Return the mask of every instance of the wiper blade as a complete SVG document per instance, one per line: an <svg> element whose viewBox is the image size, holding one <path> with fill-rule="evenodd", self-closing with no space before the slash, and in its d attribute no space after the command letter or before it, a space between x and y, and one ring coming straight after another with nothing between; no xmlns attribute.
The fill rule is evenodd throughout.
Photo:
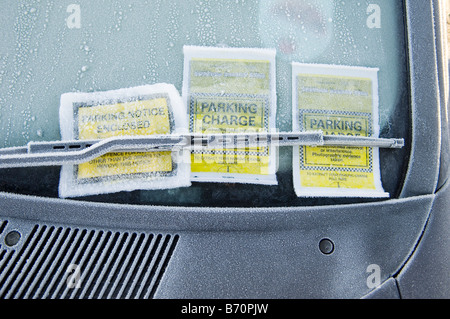
<svg viewBox="0 0 450 319"><path fill-rule="evenodd" d="M48 166L58 166L68 164L81 164L89 161L111 152L137 152L176 151L182 149L193 150L216 149L226 148L231 149L268 146L272 147L291 146L338 146L361 147L400 148L404 146L404 139L393 139L366 137L340 136L323 135L323 131L308 131L306 132L269 133L205 134L158 135L144 136L132 136L116 137L100 140L85 140L38 142L31 142L23 147L15 147L0 149L0 168Z"/></svg>

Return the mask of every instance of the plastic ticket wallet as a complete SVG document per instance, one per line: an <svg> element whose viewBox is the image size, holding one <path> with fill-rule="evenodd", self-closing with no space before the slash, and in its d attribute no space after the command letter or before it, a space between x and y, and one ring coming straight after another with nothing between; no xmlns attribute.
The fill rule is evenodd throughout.
<svg viewBox="0 0 450 319"><path fill-rule="evenodd" d="M328 65L321 65L292 63L293 101L293 131L322 130L327 135L361 136L366 137L378 137L379 132L378 117L378 69ZM310 147L294 147L293 166L293 176L295 192L298 196L315 197L389 197L388 193L383 190L380 177L379 160L379 148L340 146L330 146Z"/></svg>
<svg viewBox="0 0 450 319"><path fill-rule="evenodd" d="M181 133L187 133L186 111L179 93L172 84L156 84L103 92L83 93L66 93L61 96L60 115L61 134L63 140L90 140L103 139L116 136L124 136ZM178 151L144 152L120 152L110 153L85 163L77 165L62 165L59 192L60 197L72 197L141 189L160 189L190 186L189 152Z"/></svg>
<svg viewBox="0 0 450 319"><path fill-rule="evenodd" d="M241 133L270 132L275 129L276 109L275 74L275 50L265 49L235 48L220 48L184 46L184 57L183 98L188 108L190 132L210 134L225 133ZM261 145L257 147L233 148L224 144L224 148L193 150L191 157L191 181L214 182L251 183L272 185L277 184L276 173L277 150L266 145Z"/></svg>

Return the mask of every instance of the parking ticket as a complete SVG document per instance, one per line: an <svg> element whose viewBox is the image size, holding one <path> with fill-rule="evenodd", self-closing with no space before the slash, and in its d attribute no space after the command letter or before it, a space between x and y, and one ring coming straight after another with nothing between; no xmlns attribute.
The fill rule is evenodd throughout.
<svg viewBox="0 0 450 319"><path fill-rule="evenodd" d="M190 132L207 134L228 133L241 133L270 132L275 129L276 111L275 70L275 50L265 49L235 48L219 48L184 46L185 60L184 64L183 97L189 111L189 126ZM191 175L192 181L267 184L270 185L277 184L276 171L277 150L266 145L238 149L224 146L222 149L194 150L191 156Z"/></svg>
<svg viewBox="0 0 450 319"><path fill-rule="evenodd" d="M103 92L83 93L66 93L61 96L60 119L62 140L93 140L102 139L118 136L136 136L160 134L183 133L187 132L186 112L179 94L173 85L167 84L157 84ZM189 153L181 151L141 152L112 152L80 165L66 165L62 167L59 191L61 197L72 197L141 189L158 189L190 186Z"/></svg>
<svg viewBox="0 0 450 319"><path fill-rule="evenodd" d="M292 63L293 101L293 131L300 131L322 130L325 135L357 136L366 137L378 137L379 133L378 116L378 69L370 68L328 65ZM324 146L313 147L307 146L294 147L293 158L293 176L295 192L300 197L389 197L388 193L384 192L381 181L379 163L379 149L370 147Z"/></svg>

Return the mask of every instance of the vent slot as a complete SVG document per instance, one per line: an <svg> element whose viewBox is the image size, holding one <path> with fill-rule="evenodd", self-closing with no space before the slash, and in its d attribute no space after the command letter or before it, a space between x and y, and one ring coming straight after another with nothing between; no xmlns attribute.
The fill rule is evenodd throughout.
<svg viewBox="0 0 450 319"><path fill-rule="evenodd" d="M179 235L118 232L82 229L75 229L43 225L35 225L26 237L20 250L0 250L0 299L143 299L153 298L179 239ZM0 229L5 227L2 222Z"/></svg>
<svg viewBox="0 0 450 319"><path fill-rule="evenodd" d="M6 227L6 226L8 223L8 221L0 221L0 235L1 235ZM1 257L2 252L1 250L2 246L2 242L0 242L0 263L2 258Z"/></svg>
<svg viewBox="0 0 450 319"><path fill-rule="evenodd" d="M8 223L8 221L0 221L0 235L1 235L6 227L6 226Z"/></svg>

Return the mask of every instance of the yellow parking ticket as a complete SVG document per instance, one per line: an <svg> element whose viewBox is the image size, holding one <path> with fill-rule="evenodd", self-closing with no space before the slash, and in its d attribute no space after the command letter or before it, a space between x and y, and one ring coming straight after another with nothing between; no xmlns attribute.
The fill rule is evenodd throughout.
<svg viewBox="0 0 450 319"><path fill-rule="evenodd" d="M137 136L170 134L187 130L187 121L181 116L184 112L181 98L173 85L159 84L151 86L145 86L104 92L86 93L67 93L61 97L60 120L63 139L84 140L97 140L119 136ZM66 165L62 168L60 184L60 197L71 197L140 189L154 189L190 186L189 173L189 160L182 151L178 152L164 151L166 152L113 152L79 165Z"/></svg>
<svg viewBox="0 0 450 319"><path fill-rule="evenodd" d="M167 97L160 97L155 95L139 100L92 105L88 103L81 103L77 105L75 119L77 126L75 139L86 140L102 139L116 136L135 135L170 134L173 126ZM86 163L81 164L76 167L76 178L81 181L86 181L95 178L110 178L114 176L129 176L134 174L165 173L172 173L172 163L171 152L148 152L146 153L110 153Z"/></svg>
<svg viewBox="0 0 450 319"><path fill-rule="evenodd" d="M185 62L183 89L183 97L188 108L189 116L189 128L191 132L207 134L220 133L244 133L267 132L275 129L276 102L275 85L275 51L262 49L216 48L184 46ZM193 151L191 157L191 177L193 181L216 182L228 182L266 184L276 184L276 150L267 145L238 149L223 146L222 148Z"/></svg>
<svg viewBox="0 0 450 319"><path fill-rule="evenodd" d="M326 135L374 137L378 137L379 132L378 119L378 70L374 68L367 68L343 66L293 63L292 81L293 85L293 131L314 131L321 130ZM364 147L334 146L321 146L315 147L302 146L293 148L293 172L294 188L297 195L307 197L389 197L388 193L383 190L380 176L378 148Z"/></svg>

